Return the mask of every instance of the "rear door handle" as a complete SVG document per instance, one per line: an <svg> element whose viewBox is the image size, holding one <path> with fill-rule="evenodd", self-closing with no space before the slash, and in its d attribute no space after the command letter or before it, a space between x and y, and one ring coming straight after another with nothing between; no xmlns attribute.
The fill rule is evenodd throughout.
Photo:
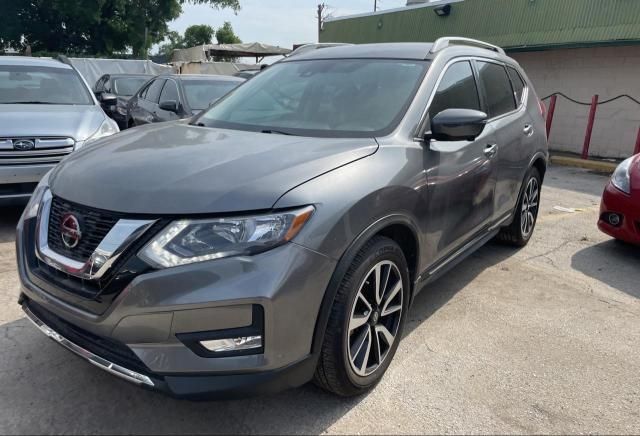
<svg viewBox="0 0 640 436"><path fill-rule="evenodd" d="M532 125L528 124L524 126L523 132L526 136L530 136L533 134L534 130Z"/></svg>
<svg viewBox="0 0 640 436"><path fill-rule="evenodd" d="M485 147L484 152L484 154L489 158L493 158L497 153L497 144L489 144Z"/></svg>

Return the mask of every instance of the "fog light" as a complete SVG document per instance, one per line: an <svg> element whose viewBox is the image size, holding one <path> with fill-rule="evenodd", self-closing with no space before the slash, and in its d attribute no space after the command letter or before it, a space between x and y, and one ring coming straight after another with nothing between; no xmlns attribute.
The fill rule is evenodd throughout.
<svg viewBox="0 0 640 436"><path fill-rule="evenodd" d="M244 337L230 338L201 341L200 344L209 351L216 352L222 352L237 351L253 349L262 347L262 336L246 336Z"/></svg>
<svg viewBox="0 0 640 436"><path fill-rule="evenodd" d="M616 227L620 225L621 221L621 217L619 214L613 213L609 213L607 219L607 220L609 223L611 225Z"/></svg>

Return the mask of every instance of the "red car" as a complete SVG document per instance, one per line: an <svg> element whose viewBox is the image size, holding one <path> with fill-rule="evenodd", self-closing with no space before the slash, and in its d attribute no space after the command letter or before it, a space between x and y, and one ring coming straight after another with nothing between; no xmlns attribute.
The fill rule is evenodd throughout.
<svg viewBox="0 0 640 436"><path fill-rule="evenodd" d="M623 162L617 167L604 191L601 203L598 226L601 231L617 239L631 243L640 245L640 154L636 154Z"/></svg>

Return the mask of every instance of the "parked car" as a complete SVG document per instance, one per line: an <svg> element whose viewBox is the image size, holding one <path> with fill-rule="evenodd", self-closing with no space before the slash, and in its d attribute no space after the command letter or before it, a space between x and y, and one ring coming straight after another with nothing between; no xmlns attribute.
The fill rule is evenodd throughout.
<svg viewBox="0 0 640 436"><path fill-rule="evenodd" d="M447 37L434 42L343 46L310 51L275 64L193 119L147 126L126 131L64 161L40 185L17 228L18 264L23 287L20 302L28 317L48 336L102 368L140 385L184 397L272 392L314 380L322 387L343 397L363 393L379 382L397 350L415 293L493 237L520 247L532 238L548 156L545 129L540 103L522 68L497 47L474 40Z"/></svg>
<svg viewBox="0 0 640 436"><path fill-rule="evenodd" d="M28 199L41 177L71 152L94 140L118 132L118 125L106 116L94 97L89 87L79 73L69 65L57 60L15 56L1 56L0 61L0 200L17 199Z"/></svg>
<svg viewBox="0 0 640 436"><path fill-rule="evenodd" d="M600 230L616 239L630 243L640 245L640 153L625 160L617 167L605 189L602 198L598 226Z"/></svg>
<svg viewBox="0 0 640 436"><path fill-rule="evenodd" d="M203 110L245 81L245 79L230 76L214 75L169 75L156 77L142 87L131 99L128 104L127 111L128 127L158 122L174 120L191 117Z"/></svg>
<svg viewBox="0 0 640 436"><path fill-rule="evenodd" d="M106 114L117 122L120 129L123 130L127 128L127 104L130 98L153 76L149 74L105 74L98 79L94 87L94 92L97 98Z"/></svg>

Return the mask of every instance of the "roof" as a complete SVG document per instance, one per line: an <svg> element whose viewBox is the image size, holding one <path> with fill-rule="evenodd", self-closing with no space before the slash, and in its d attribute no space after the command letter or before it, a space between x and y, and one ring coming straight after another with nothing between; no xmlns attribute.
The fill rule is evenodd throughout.
<svg viewBox="0 0 640 436"><path fill-rule="evenodd" d="M482 40L502 47L511 51L532 50L616 44L640 44L640 1L634 0L464 0L451 2L450 16L440 17L432 10L443 2L417 5L395 10L327 20L320 35L321 42L369 43L374 42L431 41L443 36L454 35Z"/></svg>
<svg viewBox="0 0 640 436"><path fill-rule="evenodd" d="M185 81L196 80L223 81L234 82L243 82L246 80L241 78L232 76L223 75L201 74L172 74L170 75L161 75L158 77L170 77L178 79Z"/></svg>
<svg viewBox="0 0 640 436"><path fill-rule="evenodd" d="M215 56L238 57L260 57L282 55L286 55L292 51L288 49L266 44L254 42L255 43L227 44L208 44L182 49L177 49L172 52L171 59L171 63L206 61L211 57Z"/></svg>
<svg viewBox="0 0 640 436"><path fill-rule="evenodd" d="M154 76L153 74L133 73L108 73L104 75L108 75L111 78L150 78Z"/></svg>
<svg viewBox="0 0 640 436"><path fill-rule="evenodd" d="M0 65L19 65L26 66L45 67L65 69L72 69L72 67L60 61L48 58L41 58L22 56L0 56Z"/></svg>
<svg viewBox="0 0 640 436"><path fill-rule="evenodd" d="M426 59L433 44L429 43L380 43L374 44L346 45L326 47L321 50L312 50L287 58L281 62L311 59L363 58L413 59L420 60Z"/></svg>

